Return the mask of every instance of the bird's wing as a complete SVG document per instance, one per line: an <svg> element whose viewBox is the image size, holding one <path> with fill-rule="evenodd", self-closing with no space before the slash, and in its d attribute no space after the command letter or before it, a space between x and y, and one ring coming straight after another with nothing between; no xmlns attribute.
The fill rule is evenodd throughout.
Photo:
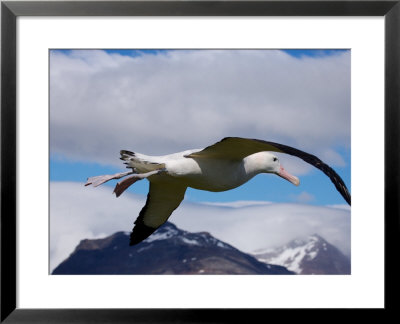
<svg viewBox="0 0 400 324"><path fill-rule="evenodd" d="M274 145L275 143L254 139L241 138L237 137L227 137L214 144L207 147L202 150L186 155L186 157L191 158L219 158L235 160L240 160L247 156L259 152L264 151L268 151L283 152Z"/></svg>
<svg viewBox="0 0 400 324"><path fill-rule="evenodd" d="M249 155L263 151L270 151L289 154L301 158L301 159L319 169L327 175L348 204L351 205L351 196L346 186L340 176L329 166L323 162L317 157L313 155L289 146L277 143L262 140L233 137L227 137L218 142L200 151L184 156L190 158L219 158L235 160L240 160Z"/></svg>
<svg viewBox="0 0 400 324"><path fill-rule="evenodd" d="M141 210L138 217L134 223L135 225L130 236L130 245L134 245L139 243L148 237L159 227L166 222L172 213L179 205L184 198L184 195L187 187L170 182L164 181L162 182L150 182L150 187L145 206Z"/></svg>

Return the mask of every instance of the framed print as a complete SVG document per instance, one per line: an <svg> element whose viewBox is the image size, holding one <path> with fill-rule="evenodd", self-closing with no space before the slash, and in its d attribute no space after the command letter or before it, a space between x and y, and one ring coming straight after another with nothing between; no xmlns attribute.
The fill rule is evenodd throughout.
<svg viewBox="0 0 400 324"><path fill-rule="evenodd" d="M7 322L133 322L222 322L233 320L238 313L251 317L275 309L394 309L391 295L397 282L392 263L398 231L399 74L399 1L252 1L133 1L115 2L45 1L3 1L2 6L2 113L1 136L2 143L1 284L1 320ZM182 159L196 159L202 175L213 174L204 182L198 178L187 186L221 193L186 191L185 202L170 206L171 222L155 232L160 223L148 215L158 191L138 179L159 176L164 187L173 172L182 177L182 170L191 171L189 178L199 174L194 165L175 168L165 161L176 161L178 155L161 156L182 151ZM278 264L280 257L253 252L267 244L282 244L314 230L313 242L320 240L322 252L332 241L347 261L331 272L292 261L302 253L298 239L292 256ZM163 241L163 252L148 252L140 268L115 271L109 264L96 263L105 246L114 259L113 264L151 250L159 240L177 236L186 249L179 252L180 271L170 270L167 257L171 251ZM242 191L224 192L246 182L232 171L238 148L249 150L248 155L268 152L267 178L254 178ZM216 254L199 259L192 253L201 241L213 242L215 248L248 253L226 258L224 272L216 264ZM298 185L300 180L285 170L305 176L303 188L293 192L281 186L281 180ZM136 181L134 190L112 200L108 180L124 178L114 189L117 197ZM164 269L145 270L158 253L166 256ZM119 172L118 150L129 171ZM314 181L311 165L323 171ZM181 184L174 183L168 193L180 192ZM83 186L88 177L87 185L108 183L97 189ZM309 164L300 164L284 154L297 157ZM309 249L308 260L314 259L318 251ZM212 164L223 159L230 161L222 167ZM165 198L164 206L176 198L176 194ZM259 275L278 272L284 276ZM272 163L286 165L275 170Z"/></svg>

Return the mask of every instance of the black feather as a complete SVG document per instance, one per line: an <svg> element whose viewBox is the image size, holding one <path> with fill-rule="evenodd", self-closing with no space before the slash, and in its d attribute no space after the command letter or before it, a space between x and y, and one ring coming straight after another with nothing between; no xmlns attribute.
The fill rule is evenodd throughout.
<svg viewBox="0 0 400 324"><path fill-rule="evenodd" d="M135 221L134 223L135 225L130 236L130 246L135 245L141 242L151 235L157 228L153 228L148 226L144 224L144 216L148 207L150 203L150 192L147 196L146 203L144 207L141 210L138 217Z"/></svg>
<svg viewBox="0 0 400 324"><path fill-rule="evenodd" d="M135 156L135 153L127 150L121 150L120 153L122 155Z"/></svg>

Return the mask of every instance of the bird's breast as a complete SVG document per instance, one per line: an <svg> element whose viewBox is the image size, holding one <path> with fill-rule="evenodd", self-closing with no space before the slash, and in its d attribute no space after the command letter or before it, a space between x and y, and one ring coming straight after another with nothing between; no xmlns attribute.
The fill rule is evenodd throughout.
<svg viewBox="0 0 400 324"><path fill-rule="evenodd" d="M170 175L179 179L188 186L197 189L211 191L223 191L232 189L238 187L254 176L247 173L241 161L230 161L215 159L200 159L185 158L166 165L167 170Z"/></svg>

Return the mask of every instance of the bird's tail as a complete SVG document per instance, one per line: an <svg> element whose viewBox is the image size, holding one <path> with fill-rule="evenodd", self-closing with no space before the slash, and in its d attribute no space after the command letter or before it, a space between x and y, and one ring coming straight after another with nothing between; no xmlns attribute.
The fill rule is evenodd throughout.
<svg viewBox="0 0 400 324"><path fill-rule="evenodd" d="M102 175L91 177L88 178L86 184L85 182L85 186L94 185L92 186L96 187L100 185L113 179L119 179L124 177L133 173L132 170L131 172L115 173L117 174L107 175Z"/></svg>
<svg viewBox="0 0 400 324"><path fill-rule="evenodd" d="M121 156L120 159L123 160L127 168L132 168L135 172L139 173L143 173L161 169L165 168L165 163L160 163L156 161L156 157L146 156L146 155L125 150L120 151Z"/></svg>
<svg viewBox="0 0 400 324"><path fill-rule="evenodd" d="M117 173L112 175L103 175L91 177L87 179L85 186L94 185L92 186L96 187L104 183L113 179L119 179L131 175L116 184L113 194L114 192L117 198L128 188L137 181L144 179L153 175L165 172L165 169L160 169L158 170L154 170L146 173L142 173L138 174L133 172L133 171L121 173Z"/></svg>

